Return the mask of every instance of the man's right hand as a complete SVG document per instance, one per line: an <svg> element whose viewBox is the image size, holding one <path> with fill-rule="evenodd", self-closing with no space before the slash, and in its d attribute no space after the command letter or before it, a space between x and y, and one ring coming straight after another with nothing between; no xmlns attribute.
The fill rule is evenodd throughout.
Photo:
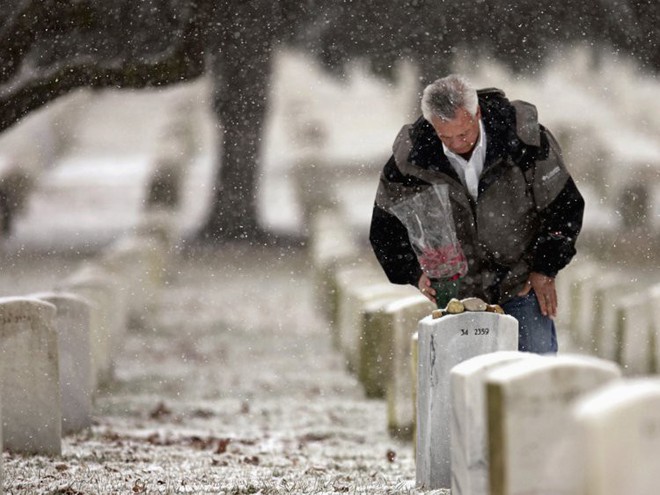
<svg viewBox="0 0 660 495"><path fill-rule="evenodd" d="M426 274L422 274L418 282L418 288L422 294L426 296L431 302L435 303L436 291L432 288L431 284L431 280L429 278Z"/></svg>

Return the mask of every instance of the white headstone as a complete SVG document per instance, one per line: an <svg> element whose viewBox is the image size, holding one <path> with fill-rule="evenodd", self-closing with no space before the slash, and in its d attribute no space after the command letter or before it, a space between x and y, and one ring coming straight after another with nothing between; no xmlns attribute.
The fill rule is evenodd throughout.
<svg viewBox="0 0 660 495"><path fill-rule="evenodd" d="M490 476L490 495L570 493L574 482L574 478L555 469L565 454L567 435L571 406L578 397L622 376L620 370L615 363L587 356L560 355L543 357L539 359L521 361L493 371L486 378L487 393Z"/></svg>
<svg viewBox="0 0 660 495"><path fill-rule="evenodd" d="M328 300L325 305L322 300L317 302L320 305L329 307L329 319L333 324L333 343L338 350L344 350L347 339L345 327L348 323L350 314L347 307L351 292L365 286L383 283L382 273L378 273L374 267L359 263L348 263L344 265L332 266L332 273L327 282L331 287L327 294Z"/></svg>
<svg viewBox="0 0 660 495"><path fill-rule="evenodd" d="M2 414L2 398L0 393L0 495L4 494L4 479L3 458L2 451L3 441L2 434L3 426L2 428L3 423ZM2 376L2 368L0 365L0 388L3 381Z"/></svg>
<svg viewBox="0 0 660 495"><path fill-rule="evenodd" d="M650 495L660 492L660 379L641 378L616 382L585 397L577 403L573 411L577 426L578 450L575 457L581 462L582 483L577 493L604 495Z"/></svg>
<svg viewBox="0 0 660 495"><path fill-rule="evenodd" d="M660 336L660 284L656 284L649 289L650 295L650 300L651 308L650 312L651 316L651 320L653 327L653 335ZM660 373L660 337L658 337L657 337L654 344L652 364L652 373Z"/></svg>
<svg viewBox="0 0 660 495"><path fill-rule="evenodd" d="M612 274L604 279L595 289L593 294L595 311L592 318L591 331L591 341L584 344L588 354L592 354L605 359L616 360L620 346L617 335L618 301L632 290L633 285L629 279L619 275Z"/></svg>
<svg viewBox="0 0 660 495"><path fill-rule="evenodd" d="M560 271L556 278L558 303L560 310L557 317L557 325L561 327L565 326L576 332L581 313L580 303L581 299L581 288L582 282L591 278L602 272L595 264L585 261L573 260L567 267Z"/></svg>
<svg viewBox="0 0 660 495"><path fill-rule="evenodd" d="M89 264L81 267L61 285L61 289L75 293L94 303L96 310L92 310L91 319L91 345L92 363L95 371L96 383L101 384L109 382L112 378L114 357L122 345L126 328L127 310L125 295L121 290L120 283L106 270L95 264Z"/></svg>
<svg viewBox="0 0 660 495"><path fill-rule="evenodd" d="M355 371L359 370L359 358L360 342L367 304L379 301L390 301L409 296L415 293L414 289L408 286L395 285L388 282L384 282L369 284L361 284L350 281L340 288L339 309L339 335L341 348L346 356L350 371Z"/></svg>
<svg viewBox="0 0 660 495"><path fill-rule="evenodd" d="M651 317L651 294L647 291L629 295L621 299L617 305L617 333L620 346L618 355L625 375L641 375L651 373L654 343L657 339Z"/></svg>
<svg viewBox="0 0 660 495"><path fill-rule="evenodd" d="M511 316L482 312L467 312L456 315L451 315L436 319L429 316L420 321L418 328L419 345L418 358L416 473L417 485L424 489L450 488L451 482L450 424L451 419L450 380L450 370L459 363L469 358L479 355L501 350L509 350L513 351L518 349L518 321Z"/></svg>
<svg viewBox="0 0 660 495"><path fill-rule="evenodd" d="M54 325L58 336L59 364L62 410L62 434L66 435L80 431L91 425L92 411L92 402L95 383L91 359L90 336L90 303L82 298L74 294L53 292L35 294L31 296L55 305L57 309Z"/></svg>
<svg viewBox="0 0 660 495"><path fill-rule="evenodd" d="M574 321L574 333L577 337L577 341L588 353L593 348L600 335L593 323L598 320L598 315L601 310L601 300L598 294L602 288L606 288L614 284L623 285L621 279L617 274L597 271L590 276L579 280L576 287L578 298L572 303L578 305Z"/></svg>
<svg viewBox="0 0 660 495"><path fill-rule="evenodd" d="M393 436L408 439L412 437L415 420L415 402L413 394L416 386L416 362L412 365L412 336L416 334L419 321L430 314L435 309L435 305L420 294L392 302L387 309L394 315L393 326L393 343L391 361L391 367L386 386L386 393L388 417L388 429Z"/></svg>
<svg viewBox="0 0 660 495"><path fill-rule="evenodd" d="M524 359L542 359L538 354L515 351L500 351L474 357L460 363L451 369L451 401L452 405L451 438L451 461L452 479L451 494L456 495L489 495L489 474L485 378L491 371Z"/></svg>
<svg viewBox="0 0 660 495"><path fill-rule="evenodd" d="M0 383L0 396L2 400L2 438L4 448L20 453L30 454L57 455L61 454L61 408L57 338L53 325L56 309L54 305L36 299L22 298L0 298Z"/></svg>
<svg viewBox="0 0 660 495"><path fill-rule="evenodd" d="M124 290L127 297L129 316L134 323L143 321L150 310L154 307L158 292L159 286L149 274L156 268L152 256L152 242L143 237L131 236L122 238L104 250L101 262L103 266L125 283Z"/></svg>

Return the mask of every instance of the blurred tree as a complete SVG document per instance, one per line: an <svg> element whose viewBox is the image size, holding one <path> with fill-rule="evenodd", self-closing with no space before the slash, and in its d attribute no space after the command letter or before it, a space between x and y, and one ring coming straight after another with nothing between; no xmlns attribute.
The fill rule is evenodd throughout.
<svg viewBox="0 0 660 495"><path fill-rule="evenodd" d="M154 0L99 2L92 0L0 0L4 19L0 20L0 131L5 130L33 110L77 87L135 88L176 84L211 72L214 83L214 108L221 123L222 144L212 209L199 238L214 241L233 239L268 240L268 234L261 229L256 214L256 189L259 166L259 148L266 105L272 55L278 43L296 44L311 51L331 69L339 72L346 60L357 57L368 60L377 74L391 77L396 61L405 58L417 63L426 82L448 71L455 50L463 45L509 64L513 70L528 72L540 67L549 51L580 40L594 45L606 43L639 59L646 68L657 71L660 66L660 52L657 42L658 11L656 0L600 0L596 5L562 0L541 5L531 0L482 0L469 5L457 0L327 0L322 3L311 0Z"/></svg>

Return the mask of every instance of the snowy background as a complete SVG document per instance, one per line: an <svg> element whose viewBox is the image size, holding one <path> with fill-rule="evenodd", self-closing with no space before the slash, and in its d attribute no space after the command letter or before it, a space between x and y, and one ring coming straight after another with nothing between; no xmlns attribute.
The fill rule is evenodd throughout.
<svg viewBox="0 0 660 495"><path fill-rule="evenodd" d="M248 246L187 250L181 241L179 257L168 272L168 283L153 319L148 326L132 329L116 364L116 382L97 399L95 424L92 431L65 439L61 459L25 458L4 453L6 493L383 493L415 493L412 446L387 437L384 402L366 399L330 343L329 329L316 302L302 252ZM1 295L14 295L48 289L99 248L134 228L143 209L152 158L167 123L185 117L195 126L195 153L185 169L185 196L176 220L183 240L203 224L210 199L217 150L216 125L209 109L210 82L202 80L165 90L79 92L35 114L0 138L0 155L20 144L40 157L35 188L9 239L3 239ZM365 240L378 172L401 125L417 117L418 97L415 68L402 65L393 84L375 78L357 63L342 82L328 75L310 58L286 50L278 55L260 177L259 211L264 223L278 232L300 231L304 219L296 175L313 161L318 187L332 187L339 207L357 238ZM625 59L604 59L595 67L582 50L565 53L533 77L514 76L486 59L457 64L478 87L502 87L511 99L525 99L537 105L541 120L563 141L568 163L587 201L585 232L613 232L621 227L620 193L630 179L645 181L652 193L650 229L637 235L655 237L660 229L660 111L660 84ZM657 281L657 262L644 268Z"/></svg>

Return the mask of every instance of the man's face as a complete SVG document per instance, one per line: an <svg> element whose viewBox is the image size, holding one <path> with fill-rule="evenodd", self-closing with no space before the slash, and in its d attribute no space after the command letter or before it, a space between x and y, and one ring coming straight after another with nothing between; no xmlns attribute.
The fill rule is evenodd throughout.
<svg viewBox="0 0 660 495"><path fill-rule="evenodd" d="M460 108L456 113L455 118L451 120L444 120L436 116L432 116L431 123L434 128L437 135L444 145L451 151L457 154L465 154L471 152L474 148L479 138L479 131L480 109L478 108L475 116L472 116L467 110Z"/></svg>

